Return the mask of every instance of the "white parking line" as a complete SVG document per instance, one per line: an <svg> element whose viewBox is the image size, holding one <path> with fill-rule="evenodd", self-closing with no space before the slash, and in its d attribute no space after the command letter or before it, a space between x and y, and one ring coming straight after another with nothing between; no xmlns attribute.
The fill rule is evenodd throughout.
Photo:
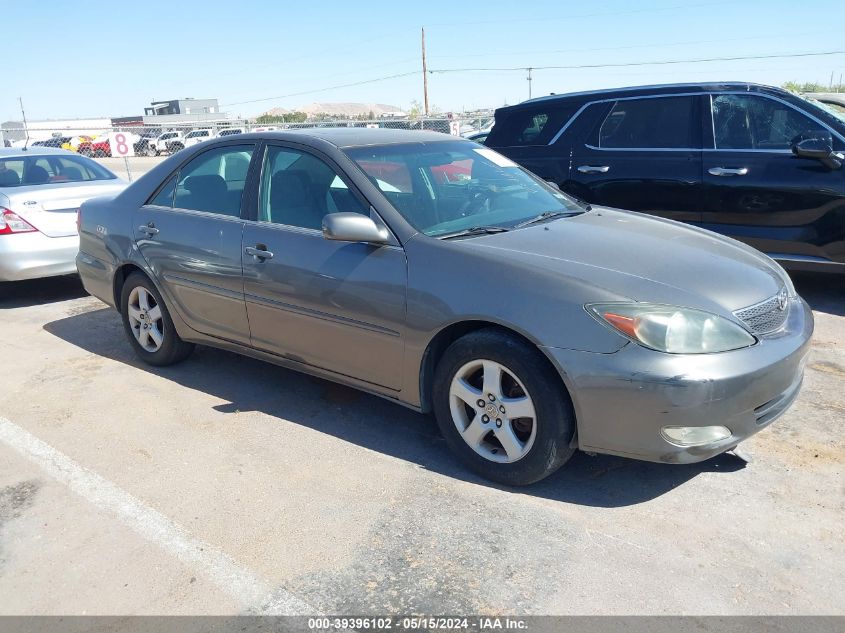
<svg viewBox="0 0 845 633"><path fill-rule="evenodd" d="M273 589L251 571L240 566L229 556L213 546L194 537L184 528L96 473L80 465L27 431L6 418L0 417L0 440L34 463L51 476L97 507L111 512L138 534L171 554L188 566L201 568L209 578L250 612L277 615L297 615L316 614L316 610L283 589Z"/></svg>

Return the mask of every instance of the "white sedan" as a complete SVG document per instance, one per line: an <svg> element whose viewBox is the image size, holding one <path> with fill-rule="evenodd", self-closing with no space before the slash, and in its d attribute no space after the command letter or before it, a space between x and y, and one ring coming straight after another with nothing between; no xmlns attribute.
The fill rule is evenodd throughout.
<svg viewBox="0 0 845 633"><path fill-rule="evenodd" d="M0 282L62 275L76 272L75 258L78 251L77 210L83 202L93 197L113 195L125 188L127 183L94 161L65 150L39 147L0 149Z"/></svg>

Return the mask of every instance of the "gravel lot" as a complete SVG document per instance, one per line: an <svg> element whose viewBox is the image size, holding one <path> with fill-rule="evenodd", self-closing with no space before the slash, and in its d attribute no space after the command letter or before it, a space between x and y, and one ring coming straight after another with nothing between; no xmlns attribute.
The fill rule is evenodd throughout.
<svg viewBox="0 0 845 633"><path fill-rule="evenodd" d="M130 351L117 314L84 293L75 277L0 285L3 385L0 395L0 614L231 614L248 612L558 614L845 614L843 595L843 432L845 413L845 278L799 276L797 286L815 308L817 329L802 394L787 415L743 445L754 461L749 465L729 454L692 466L655 465L611 457L577 454L566 468L537 486L513 490L491 485L465 472L451 457L432 420L382 400L257 361L202 347L184 364L162 370L140 365Z"/></svg>

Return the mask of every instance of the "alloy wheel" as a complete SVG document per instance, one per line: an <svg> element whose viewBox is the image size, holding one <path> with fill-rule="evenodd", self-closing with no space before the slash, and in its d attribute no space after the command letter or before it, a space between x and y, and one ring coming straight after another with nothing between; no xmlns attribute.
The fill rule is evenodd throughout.
<svg viewBox="0 0 845 633"><path fill-rule="evenodd" d="M465 364L455 374L450 385L449 402L452 419L464 441L477 453L486 459L499 463L513 463L524 457L530 451L536 437L537 425L534 403L521 381L511 370L496 361L479 359Z"/></svg>
<svg viewBox="0 0 845 633"><path fill-rule="evenodd" d="M130 292L127 304L127 314L132 331L139 345L147 352L154 353L160 349L164 340L162 312L153 295L143 286L137 286Z"/></svg>

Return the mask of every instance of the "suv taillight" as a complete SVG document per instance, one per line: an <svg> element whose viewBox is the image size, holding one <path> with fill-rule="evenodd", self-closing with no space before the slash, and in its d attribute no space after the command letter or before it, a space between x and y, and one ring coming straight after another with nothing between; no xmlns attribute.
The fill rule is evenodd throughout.
<svg viewBox="0 0 845 633"><path fill-rule="evenodd" d="M16 214L10 210L0 207L0 235L4 235L31 232L35 232L38 230Z"/></svg>

